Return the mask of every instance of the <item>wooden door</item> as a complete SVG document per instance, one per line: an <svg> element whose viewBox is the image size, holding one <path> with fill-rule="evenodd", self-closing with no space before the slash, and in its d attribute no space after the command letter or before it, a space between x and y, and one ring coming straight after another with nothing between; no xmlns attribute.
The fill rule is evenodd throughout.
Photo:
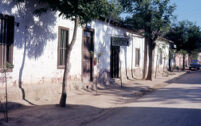
<svg viewBox="0 0 201 126"><path fill-rule="evenodd" d="M111 71L110 69L111 73L111 77L114 78L118 78L119 76L119 57L120 47L118 46L111 46L111 69L110 67Z"/></svg>
<svg viewBox="0 0 201 126"><path fill-rule="evenodd" d="M93 35L93 31L85 30L84 31L83 37L82 52L82 78L84 82L91 81L93 81L93 64L94 50Z"/></svg>

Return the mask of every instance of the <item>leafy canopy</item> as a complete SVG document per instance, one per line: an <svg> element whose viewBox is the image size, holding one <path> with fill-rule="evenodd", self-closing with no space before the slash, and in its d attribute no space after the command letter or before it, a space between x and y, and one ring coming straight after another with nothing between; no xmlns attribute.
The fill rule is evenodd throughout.
<svg viewBox="0 0 201 126"><path fill-rule="evenodd" d="M105 18L109 18L116 21L122 21L121 16L120 18L120 14L123 12L123 8L121 4L118 0L108 0L108 1L110 4L110 8L109 12L110 10L108 17Z"/></svg>
<svg viewBox="0 0 201 126"><path fill-rule="evenodd" d="M182 21L177 24L174 24L169 32L165 35L167 39L169 39L173 41L176 45L177 47L177 51L185 51L190 54L197 50L201 50L201 31L199 26L197 26L191 22L189 21Z"/></svg>
<svg viewBox="0 0 201 126"><path fill-rule="evenodd" d="M160 35L167 31L171 22L171 18L174 16L172 14L175 8L175 5L170 5L170 0L120 0L126 12L130 13L132 16L127 18L125 21L125 23L131 26L135 30L143 30L144 33L145 31L145 35L154 41Z"/></svg>
<svg viewBox="0 0 201 126"><path fill-rule="evenodd" d="M33 12L38 15L49 10L51 11L55 11L59 12L59 15L62 16L67 19L75 20L75 18L79 18L80 23L83 24L91 21L100 17L101 16L105 16L103 17L110 15L110 13L115 11L118 13L115 5L114 2L110 2L106 0L33 0L37 3L41 3L39 4L44 6L40 7L39 7ZM16 0L19 2L23 2L28 1L30 0Z"/></svg>

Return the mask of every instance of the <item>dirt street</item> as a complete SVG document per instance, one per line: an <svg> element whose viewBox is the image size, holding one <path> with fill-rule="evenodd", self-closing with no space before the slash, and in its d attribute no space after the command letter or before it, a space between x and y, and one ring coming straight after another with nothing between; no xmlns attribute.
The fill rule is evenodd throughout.
<svg viewBox="0 0 201 126"><path fill-rule="evenodd" d="M86 125L89 126L201 126L201 71L190 71L180 77L179 79L167 81L167 83L171 83L170 85L140 99L136 102L130 103L117 108L110 114Z"/></svg>
<svg viewBox="0 0 201 126"><path fill-rule="evenodd" d="M201 72L195 71L190 72L174 72L167 77L159 77L153 81L131 80L124 81L122 89L119 84L99 89L97 96L95 91L86 91L70 92L68 93L67 106L66 108L61 108L57 105L59 101L60 95L54 93L53 97L48 96L40 100L33 98L28 100L35 104L33 105L29 105L24 101L18 101L14 103L21 107L14 110L9 110L9 121L7 124L3 119L1 114L0 117L0 126L71 126L200 126L201 120Z"/></svg>

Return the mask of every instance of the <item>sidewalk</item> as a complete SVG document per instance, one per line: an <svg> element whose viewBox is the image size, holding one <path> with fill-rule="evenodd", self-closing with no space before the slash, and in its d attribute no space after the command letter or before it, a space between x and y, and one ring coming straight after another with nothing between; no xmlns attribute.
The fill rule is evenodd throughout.
<svg viewBox="0 0 201 126"><path fill-rule="evenodd" d="M33 106L25 104L21 101L20 109L14 110L9 112L9 123L5 123L2 119L2 115L0 115L0 125L11 126L66 126L66 124L69 126L81 126L102 116L108 115L115 107L120 107L124 104L134 102L139 98L148 93L150 93L155 90L163 87L167 85L167 81L176 78L185 73L186 72L174 72L173 75L166 77L159 77L153 81L135 80L123 80L123 88L120 87L120 81L117 80L117 84L113 86L109 86L105 88L99 88L98 92L92 91L73 91L68 93L67 104L66 108L62 108L58 107L59 100L60 94L56 95L51 100L47 99L33 101L38 104ZM20 103L15 103L18 104Z"/></svg>

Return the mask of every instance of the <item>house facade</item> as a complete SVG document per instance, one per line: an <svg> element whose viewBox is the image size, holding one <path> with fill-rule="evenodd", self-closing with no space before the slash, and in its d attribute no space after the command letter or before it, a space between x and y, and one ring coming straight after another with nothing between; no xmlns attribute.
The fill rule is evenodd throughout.
<svg viewBox="0 0 201 126"><path fill-rule="evenodd" d="M64 69L65 52L67 48L67 44L71 42L74 26L74 22L70 21L58 16L58 13L48 12L43 14L38 17L33 15L34 6L30 3L20 5L16 5L11 2L10 3L5 1L0 4L0 23L1 41L0 40L1 46L0 52L1 71L3 71L5 66L9 63L14 66L5 72L8 83L7 87L12 87L13 90L22 89L26 92L32 91L34 87L42 88L39 86L50 85L58 85L61 87ZM96 20L84 26L79 26L77 33L76 41L71 53L70 60L70 64L68 70L69 74L68 79L70 83L67 88L77 87L82 88L89 84L93 84L93 82L97 80L101 83L105 84L110 82L111 78L119 78L120 76L128 78L140 78L142 74L144 50L144 38L130 30L114 22L106 22L103 20ZM5 86L5 74L3 72L0 77L1 83L0 87L2 90ZM27 86L31 87L31 89L25 87Z"/></svg>
<svg viewBox="0 0 201 126"><path fill-rule="evenodd" d="M169 44L170 45L168 40L161 38L160 38L156 40L156 45L154 51L154 60L153 71L154 71L153 73L155 77L161 75L165 74L169 67L169 54L170 48Z"/></svg>
<svg viewBox="0 0 201 126"><path fill-rule="evenodd" d="M96 66L97 73L101 75L96 75L98 76L104 80L103 78L119 78L121 74L125 78L137 76L141 76L137 73L142 72L143 64L144 41L143 37L135 33L130 30L120 26L115 26L114 24L105 22L100 20L95 21L91 23L91 28L95 30L95 48L94 53L97 59L98 59L98 63Z"/></svg>
<svg viewBox="0 0 201 126"><path fill-rule="evenodd" d="M184 66L185 68L189 67L190 63L190 58L188 54L185 55L185 57L183 57L183 54L179 53L177 53L175 59L176 69L178 70L182 70L183 68L183 60L184 62Z"/></svg>
<svg viewBox="0 0 201 126"><path fill-rule="evenodd" d="M201 63L201 53L198 53L198 59Z"/></svg>

